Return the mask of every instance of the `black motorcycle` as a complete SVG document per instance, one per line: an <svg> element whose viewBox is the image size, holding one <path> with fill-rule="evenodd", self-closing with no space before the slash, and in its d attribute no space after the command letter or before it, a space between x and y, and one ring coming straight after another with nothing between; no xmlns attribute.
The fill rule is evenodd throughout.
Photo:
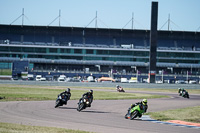
<svg viewBox="0 0 200 133"><path fill-rule="evenodd" d="M89 98L88 97L84 97L80 99L78 103L77 111L79 111L79 112L87 107L91 107L90 106Z"/></svg>
<svg viewBox="0 0 200 133"><path fill-rule="evenodd" d="M68 100L68 96L65 94L61 94L63 95L58 95L58 99L57 97L55 104L55 108L57 108L59 106L63 106L64 103L66 105Z"/></svg>
<svg viewBox="0 0 200 133"><path fill-rule="evenodd" d="M185 98L188 98L189 100L189 93L185 90L183 90L179 89L178 94L179 92L179 96L181 96Z"/></svg>
<svg viewBox="0 0 200 133"><path fill-rule="evenodd" d="M184 98L188 98L189 100L189 93L187 91L183 91L182 94L182 95Z"/></svg>

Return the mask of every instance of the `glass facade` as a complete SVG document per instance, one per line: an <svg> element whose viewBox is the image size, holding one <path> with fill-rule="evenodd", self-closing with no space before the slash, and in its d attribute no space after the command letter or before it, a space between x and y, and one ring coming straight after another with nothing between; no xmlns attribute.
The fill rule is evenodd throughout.
<svg viewBox="0 0 200 133"><path fill-rule="evenodd" d="M144 62L148 62L149 60L149 50L147 49L142 50L138 51L137 49L123 49L119 48L118 50L114 49L98 49L94 47L93 49L84 47L80 48L68 47L64 48L54 47L38 48L40 47L23 47L11 46L7 45L9 46L1 46L0 49L0 57L8 57L29 58L34 58L55 59L65 59L86 60L96 60L113 61L117 61ZM159 51L158 49L157 54L157 62L174 63L187 63L200 64L200 52L186 51L183 52L170 50L164 51Z"/></svg>
<svg viewBox="0 0 200 133"><path fill-rule="evenodd" d="M12 65L12 63L10 63L0 62L0 69L11 69Z"/></svg>

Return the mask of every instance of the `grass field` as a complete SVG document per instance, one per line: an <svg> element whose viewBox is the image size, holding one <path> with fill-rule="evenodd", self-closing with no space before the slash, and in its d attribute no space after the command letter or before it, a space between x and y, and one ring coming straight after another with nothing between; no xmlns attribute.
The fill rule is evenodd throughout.
<svg viewBox="0 0 200 133"><path fill-rule="evenodd" d="M54 100L56 99L58 94L65 90L61 87L57 88L47 87L25 86L21 86L5 85L0 85L0 97L1 97L5 98L0 101L21 101L48 100ZM127 99L138 99L149 98L147 99L154 98L161 98L166 97L168 96L156 95L145 94L135 93L124 93L114 92L104 91L99 91L94 89L94 100L108 100ZM79 99L82 95L84 93L90 90L88 89L81 88L83 89L77 88L79 89L73 89L72 87L71 91L72 97L71 95L71 100L75 100Z"/></svg>
<svg viewBox="0 0 200 133"><path fill-rule="evenodd" d="M88 132L76 130L65 129L61 128L49 127L31 126L16 124L4 123L0 123L0 133L90 133Z"/></svg>
<svg viewBox="0 0 200 133"><path fill-rule="evenodd" d="M152 112L146 114L150 115L152 118L163 121L174 120L180 120L189 122L200 123L200 106L195 106L197 107L193 107L178 109L171 110L156 112Z"/></svg>
<svg viewBox="0 0 200 133"><path fill-rule="evenodd" d="M0 69L0 75L12 75L12 73L11 69Z"/></svg>
<svg viewBox="0 0 200 133"><path fill-rule="evenodd" d="M124 90L130 90L134 91L138 92L136 91L141 92L141 91L148 92L165 92L174 93L178 93L178 89L168 89L160 88L162 89L156 88L138 88L140 89L136 88L127 88ZM115 90L115 88L113 87L103 87L105 88L99 87L94 87L96 88L92 87L81 87L87 89L92 89L96 90L94 89L109 90ZM200 94L200 89L191 89L187 90L189 93L190 94ZM81 88L77 86L78 87L74 87L74 86L71 88Z"/></svg>

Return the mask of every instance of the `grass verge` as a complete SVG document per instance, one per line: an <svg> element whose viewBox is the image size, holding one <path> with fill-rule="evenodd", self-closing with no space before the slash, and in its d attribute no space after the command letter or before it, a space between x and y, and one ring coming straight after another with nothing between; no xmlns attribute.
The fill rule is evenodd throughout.
<svg viewBox="0 0 200 133"><path fill-rule="evenodd" d="M10 75L8 76L12 75L12 73L11 69L0 69L0 75Z"/></svg>
<svg viewBox="0 0 200 133"><path fill-rule="evenodd" d="M58 88L54 89L46 87L38 87L32 86L34 87L26 86L20 86L4 85L0 85L0 97L5 98L0 101L28 101L47 100L54 100L56 99L58 94L65 90L65 89ZM154 98L161 98L166 97L168 96L156 95L147 94L133 93L125 93L113 92L109 92L94 90L94 100L108 100L127 99L138 99L149 98L147 99ZM71 99L71 100L75 100L79 99L82 95L84 93L88 91L90 89L79 89L81 90L73 89L72 87L71 92L72 94Z"/></svg>
<svg viewBox="0 0 200 133"><path fill-rule="evenodd" d="M127 90L142 92L140 91L149 92L164 92L173 93L177 93L178 95L178 88L174 89L170 89L158 88L124 88L126 92L126 90ZM94 89L109 90L116 90L116 88L114 87L82 87L81 88L86 89L92 89L96 90ZM190 94L200 94L200 89L189 89L185 88L189 93ZM80 87L76 86L73 86L71 87L68 88L80 88Z"/></svg>
<svg viewBox="0 0 200 133"><path fill-rule="evenodd" d="M146 114L149 115L151 116L151 118L162 121L175 120L180 120L189 122L200 123L200 106L196 106L194 107L190 107L179 109L170 110L157 112L150 112Z"/></svg>
<svg viewBox="0 0 200 133"><path fill-rule="evenodd" d="M5 123L0 123L0 133L88 133L90 132L75 130L65 129L61 128L49 127L31 126L17 124Z"/></svg>

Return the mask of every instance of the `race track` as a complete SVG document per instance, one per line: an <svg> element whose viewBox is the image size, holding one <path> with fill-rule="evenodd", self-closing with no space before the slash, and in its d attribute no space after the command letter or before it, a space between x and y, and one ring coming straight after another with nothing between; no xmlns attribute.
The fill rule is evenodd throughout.
<svg viewBox="0 0 200 133"><path fill-rule="evenodd" d="M182 133L199 133L200 129L191 128L185 127L173 126L171 125L154 123L150 121L140 120L142 119L130 120L124 119L124 116L130 104L140 101L142 99L137 99L133 100L94 100L91 108L87 108L81 112L78 112L76 109L78 100L69 100L68 105L57 108L54 109L55 101L24 101L4 102L0 102L0 122L13 123L28 125L41 126L57 127L71 129L81 130L93 132L106 133L128 133L132 132L139 133L162 133L167 133L171 132ZM172 98L152 99L148 99L148 103L149 107L148 112L160 111L165 110L196 106L200 106L200 95L190 95L191 99L187 99L177 96L177 94L169 93L158 93L161 94L168 95ZM136 93L133 91L128 91L125 93ZM109 91L114 91L113 89ZM153 94L158 94L157 92Z"/></svg>

